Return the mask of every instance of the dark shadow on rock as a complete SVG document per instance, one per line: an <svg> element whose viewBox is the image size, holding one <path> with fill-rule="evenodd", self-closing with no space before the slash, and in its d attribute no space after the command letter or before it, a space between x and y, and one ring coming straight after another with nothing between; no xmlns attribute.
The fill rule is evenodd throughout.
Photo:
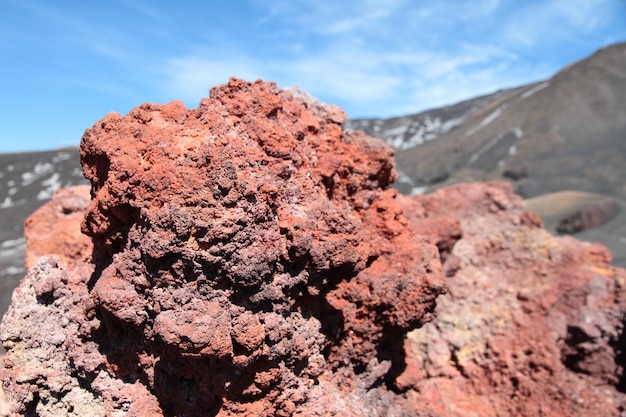
<svg viewBox="0 0 626 417"><path fill-rule="evenodd" d="M618 338L615 343L614 349L616 353L615 358L615 362L619 369L621 369L621 375L619 375L619 379L616 385L616 389L622 393L626 393L626 332L624 327L626 326L626 316L622 322L622 328Z"/></svg>
<svg viewBox="0 0 626 417"><path fill-rule="evenodd" d="M397 378L404 372L407 366L406 359L406 354L404 348L404 340L406 336L406 332L401 329L391 328L384 328L381 341L377 347L377 357L379 362L386 361L391 361L391 366L384 378L384 382L387 388L391 391L398 391L395 383Z"/></svg>

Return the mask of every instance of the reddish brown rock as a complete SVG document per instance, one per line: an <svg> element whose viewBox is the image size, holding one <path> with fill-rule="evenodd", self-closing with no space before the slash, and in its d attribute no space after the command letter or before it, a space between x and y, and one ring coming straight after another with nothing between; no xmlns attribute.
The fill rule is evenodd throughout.
<svg viewBox="0 0 626 417"><path fill-rule="evenodd" d="M625 414L626 398L624 394L624 348L623 320L626 309L626 271L611 266L611 254L601 245L580 242L572 238L557 238L542 230L538 216L523 210L520 197L515 196L507 183L453 185L429 195L403 199L404 205L415 233L426 231L434 241L445 240L446 230L442 230L440 217L458 221L462 234L443 264L444 270L456 271L448 280L449 293L438 298L435 319L418 330L412 331L406 341L407 369L398 381L402 389L407 389L415 406L424 415L449 416L615 416ZM454 238L456 230L447 235Z"/></svg>
<svg viewBox="0 0 626 417"><path fill-rule="evenodd" d="M24 415L75 416L95 415L402 416L613 416L626 414L623 329L626 271L612 267L610 254L604 247L553 236L541 228L539 216L523 210L520 200L505 183L456 185L425 196L405 197L386 187L395 179L391 150L382 143L358 133L342 133L343 111L317 102L298 92L285 92L266 82L249 83L234 79L227 85L215 88L196 110L187 110L180 103L143 105L124 117L111 113L85 133L81 148L84 171L92 183L92 199L87 210L71 191L62 192L26 225L30 252L56 255L40 257L16 291L0 332L7 356L1 376L13 410ZM60 234L35 232L41 223L75 236L84 209L82 228L94 244L86 251L56 240ZM71 214L62 207L78 207Z"/></svg>
<svg viewBox="0 0 626 417"><path fill-rule="evenodd" d="M22 283L2 327L2 338L9 354L3 377L14 411L53 415L100 415L122 413L133 415L381 415L404 412L408 403L392 386L402 367L402 335L429 320L436 296L444 291L438 249L410 233L395 191L386 188L395 178L391 148L360 133L343 133L341 125L346 116L340 109L320 104L301 93L281 91L272 83L235 80L217 88L193 111L176 102L165 105L144 104L125 117L111 113L85 133L81 146L82 169L92 184L92 198L81 228L94 241L93 260L84 263L77 259L41 258Z"/></svg>
<svg viewBox="0 0 626 417"><path fill-rule="evenodd" d="M91 241L88 237L81 233L80 228L76 227L83 217L90 200L90 187L82 185L56 191L49 202L34 212L25 222L25 235L27 242L25 265L28 270L34 266L38 258L45 255L58 255L65 264L70 265L75 261L81 261L91 257L93 248Z"/></svg>

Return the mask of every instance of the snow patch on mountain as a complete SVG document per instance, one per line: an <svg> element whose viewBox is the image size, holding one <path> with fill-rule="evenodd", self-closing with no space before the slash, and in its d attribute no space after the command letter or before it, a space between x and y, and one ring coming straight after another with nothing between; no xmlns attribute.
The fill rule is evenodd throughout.
<svg viewBox="0 0 626 417"><path fill-rule="evenodd" d="M400 171L397 172L398 176L397 182L407 184L411 186L415 186L415 182L414 181L411 177Z"/></svg>
<svg viewBox="0 0 626 417"><path fill-rule="evenodd" d="M31 184L38 179L54 171L54 164L46 162L44 163L38 162L35 166L32 172L26 172L22 173L22 186L27 186Z"/></svg>
<svg viewBox="0 0 626 417"><path fill-rule="evenodd" d="M55 171L52 176L42 182L42 184L45 188L40 191L37 196L37 200L48 200L56 190L61 189L62 183L60 180L60 174Z"/></svg>
<svg viewBox="0 0 626 417"><path fill-rule="evenodd" d="M525 99L531 96L537 92L549 86L549 82L544 82L532 88L521 94L521 99Z"/></svg>
<svg viewBox="0 0 626 417"><path fill-rule="evenodd" d="M23 252L26 247L26 237L21 237L16 239L7 240L1 243L0 244L0 257L11 257L15 256L20 253Z"/></svg>
<svg viewBox="0 0 626 417"><path fill-rule="evenodd" d="M66 151L61 151L56 154L52 159L53 163L57 163L63 161L68 160L74 157L74 153Z"/></svg>
<svg viewBox="0 0 626 417"><path fill-rule="evenodd" d="M422 186L418 187L413 187L410 192L410 194L411 196L416 195L421 195L427 192L429 188L428 186Z"/></svg>
<svg viewBox="0 0 626 417"><path fill-rule="evenodd" d="M21 205L26 203L26 199L22 199L15 201L9 196L6 196L2 202L0 202L0 209L5 209L10 208Z"/></svg>
<svg viewBox="0 0 626 417"><path fill-rule="evenodd" d="M471 136L481 129L489 124L499 117L507 106L505 103L497 108L480 122L478 125L471 129L466 132L465 135L467 137Z"/></svg>
<svg viewBox="0 0 626 417"><path fill-rule="evenodd" d="M24 267L20 267L12 265L2 270L0 270L0 275L11 275L22 274L27 271Z"/></svg>

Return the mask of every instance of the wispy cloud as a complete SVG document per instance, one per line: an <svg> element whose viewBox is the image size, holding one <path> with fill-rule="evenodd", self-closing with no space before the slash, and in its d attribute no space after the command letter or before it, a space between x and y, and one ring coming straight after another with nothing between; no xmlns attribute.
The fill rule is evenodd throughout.
<svg viewBox="0 0 626 417"><path fill-rule="evenodd" d="M615 12L621 8L619 1L611 0L596 0L584 1L555 0L547 2L535 2L527 4L512 12L503 23L501 32L504 40L512 46L519 46L528 47L557 44L567 41L574 41L583 34L587 33L609 22L611 18L615 18Z"/></svg>
<svg viewBox="0 0 626 417"><path fill-rule="evenodd" d="M107 25L102 21L88 20L45 3L29 0L21 0L12 4L23 9L30 15L30 19L45 22L46 31L42 33L37 38L31 37L31 39L36 39L40 47L47 50L55 49L64 50L72 50L72 45L80 47L84 52L97 54L110 59L126 59L130 55L127 48L132 38L112 25Z"/></svg>
<svg viewBox="0 0 626 417"><path fill-rule="evenodd" d="M217 59L205 51L174 57L167 61L164 72L168 80L164 85L172 95L182 94L188 103L196 103L216 79L226 82L229 74L249 78L264 78L274 80L284 87L296 84L318 96L322 100L337 103L347 108L351 116L378 115L386 116L420 110L429 106L447 103L501 87L505 71L517 58L514 52L504 50L487 39L478 44L472 39L460 39L443 50L438 43L430 44L409 41L426 36L433 23L423 16L424 24L415 18L415 13L435 19L447 19L447 25L456 22L437 4L430 9L423 6L416 10L409 2L397 1L342 2L335 4L302 0L293 2L274 2L265 15L259 16L258 24L284 26L278 22L286 20L302 28L298 33L285 32L283 40L298 44L302 38L313 37L315 41L300 48L285 48L265 57L251 57L217 50ZM500 4L497 0L476 1L463 15L465 19L470 14L483 17L495 12ZM513 77L509 76L505 81L515 84Z"/></svg>
<svg viewBox="0 0 626 417"><path fill-rule="evenodd" d="M254 0L255 16L249 31L240 35L236 32L199 33L178 47L163 51L150 58L136 55L141 46L123 31L103 24L94 25L69 13L62 13L32 0L27 0L24 7L71 30L77 41L90 51L129 68L126 83L142 84L142 74L147 75L144 83L152 83L164 99L182 99L192 107L216 84L226 82L231 75L251 79L263 78L273 80L283 87L297 85L324 100L345 106L351 116L385 116L422 110L426 107L450 103L499 88L517 85L549 76L556 69L540 62L524 63L519 56L547 41L566 40L575 31L592 30L609 18L603 7L617 0L594 0L574 7L570 1L561 0L518 3L511 0L481 0L473 2L446 1L417 3L406 0L348 0L341 2L322 2L311 0L277 0L269 4ZM144 29L151 34L162 32L174 24L171 18L149 3L123 1L125 9L144 18ZM108 80L113 92L124 93L123 81Z"/></svg>
<svg viewBox="0 0 626 417"><path fill-rule="evenodd" d="M53 106L73 115L83 112L86 121L112 110L122 112L144 101L164 102L179 99L194 108L211 87L235 76L252 80L259 78L275 81L281 88L296 85L327 102L338 104L346 109L350 117L383 117L411 113L548 77L566 64L581 58L609 42L626 41L626 3L622 0L528 0L424 1L400 0L355 0L335 1L303 0L243 0L239 2L196 2L193 7L161 0L116 0L112 2L46 2L42 0L0 0L0 53L7 62L0 77L6 104L29 97L40 97L28 103L45 114ZM13 134L23 136L24 112L10 104L0 114L2 126L12 126ZM85 123L72 116L73 132L84 129ZM39 131L32 137L48 137ZM91 103L88 114L85 103Z"/></svg>
<svg viewBox="0 0 626 417"><path fill-rule="evenodd" d="M162 68L165 81L163 85L164 93L184 101L189 105L196 105L200 98L207 96L210 88L215 85L226 83L230 77L237 77L250 80L254 80L258 78L264 78L262 63L254 61L244 57L224 59L213 59L204 55L193 55L184 57L169 59Z"/></svg>
<svg viewBox="0 0 626 417"><path fill-rule="evenodd" d="M333 36L339 34L349 34L356 30L367 29L393 15L402 7L409 4L408 0L366 0L358 1L350 0L339 2L329 2L310 0L276 0L270 3L260 0L253 0L252 2L261 14L257 20L261 23L268 23L279 20L285 23L290 23L306 30L327 36Z"/></svg>
<svg viewBox="0 0 626 417"><path fill-rule="evenodd" d="M155 7L150 4L142 3L141 1L125 0L119 0L121 4L125 7L129 9L133 10L139 13L139 15L147 19L147 21L152 22L157 24L161 24L168 23L170 19L167 15Z"/></svg>

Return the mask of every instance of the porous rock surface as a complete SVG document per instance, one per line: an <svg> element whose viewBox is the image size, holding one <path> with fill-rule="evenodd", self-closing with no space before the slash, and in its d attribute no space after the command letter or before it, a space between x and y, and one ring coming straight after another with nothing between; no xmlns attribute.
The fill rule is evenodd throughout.
<svg viewBox="0 0 626 417"><path fill-rule="evenodd" d="M626 310L626 270L611 266L612 255L603 245L580 242L570 237L556 237L543 230L538 215L522 210L522 200L513 193L509 183L483 183L451 186L428 195L402 198L403 206L415 233L426 233L442 250L443 268L446 273L448 293L438 297L434 320L409 334L405 342L406 370L396 382L408 391L418 415L459 417L528 416L626 416L626 402L624 373L626 342L622 327Z"/></svg>
<svg viewBox="0 0 626 417"><path fill-rule="evenodd" d="M92 181L92 201L69 190L41 210L71 220L63 228L78 230L81 216L64 214L57 207L87 207L81 229L92 238L91 257L55 243L38 247L58 248L55 256L41 256L15 292L0 333L8 353L2 379L14 412L29 415L169 415L290 415L474 417L519 416L615 416L624 413L624 319L626 271L611 266L611 255L603 246L554 237L542 229L537 215L523 210L521 201L506 183L456 185L425 196L404 197L386 188L395 177L390 149L377 140L340 130L345 117L338 108L322 105L298 91L285 92L266 82L249 83L236 79L214 89L197 110L187 110L179 103L140 106L125 117L111 113L85 133L81 149L85 175Z"/></svg>
<svg viewBox="0 0 626 417"><path fill-rule="evenodd" d="M2 327L2 339L8 353L2 379L14 411L25 414L53 415L379 415L403 413L408 403L392 387L401 369L402 335L429 320L436 296L442 293L444 280L436 247L411 234L394 190L385 188L396 178L390 147L361 133L343 133L344 112L321 104L302 93L282 91L271 83L232 79L227 85L214 88L195 110L188 110L180 103L141 105L124 117L111 113L84 134L80 149L84 173L91 182L91 201L82 222L82 231L93 239L93 255L87 262L59 257L41 257L16 290Z"/></svg>

